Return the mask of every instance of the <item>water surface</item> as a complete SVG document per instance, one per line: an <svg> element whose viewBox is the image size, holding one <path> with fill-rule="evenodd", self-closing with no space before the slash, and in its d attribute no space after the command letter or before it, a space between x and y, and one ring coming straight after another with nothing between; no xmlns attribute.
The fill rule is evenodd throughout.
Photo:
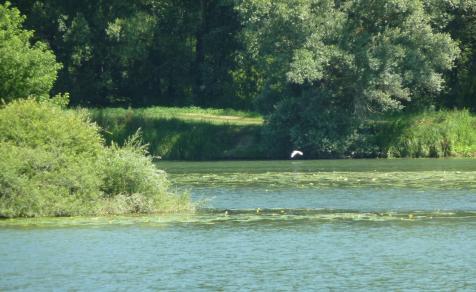
<svg viewBox="0 0 476 292"><path fill-rule="evenodd" d="M348 160L342 161L219 162L207 163L160 162L159 166L167 170L178 191L188 190L202 206L195 214L85 218L49 218L4 220L0 223L0 291L21 290L34 291L49 290L104 290L108 291L127 290L318 290L461 290L474 291L476 286L476 209L475 160Z"/></svg>

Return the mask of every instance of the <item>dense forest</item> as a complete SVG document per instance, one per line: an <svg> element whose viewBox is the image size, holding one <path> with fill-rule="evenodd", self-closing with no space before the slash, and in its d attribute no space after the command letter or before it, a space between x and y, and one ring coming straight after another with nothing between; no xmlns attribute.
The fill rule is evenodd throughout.
<svg viewBox="0 0 476 292"><path fill-rule="evenodd" d="M54 88L54 92L70 92L74 103L85 105L188 105L241 108L253 108L256 96L266 98L282 94L305 96L305 92L329 84L320 94L332 89L332 94L345 95L357 99L366 98L393 107L402 101L408 105L409 96L419 106L436 105L476 107L474 99L476 74L476 1L469 0L457 1L425 0L377 1L296 0L290 1L234 0L112 0L108 1L18 0L10 2L26 16L25 26L35 31L35 39L44 41L51 47L63 67ZM266 107L272 107L276 102L266 102Z"/></svg>
<svg viewBox="0 0 476 292"><path fill-rule="evenodd" d="M20 49L14 46L7 48L8 34L3 36L0 79L0 95L7 100L30 95L69 93L72 105L91 107L141 107L157 105L229 108L258 111L266 117L265 140L278 152L297 146L318 157L347 151L368 119L379 115L406 112L412 113L438 109L465 108L476 111L476 0L262 0L81 0L12 0L5 6L18 11L16 26L26 28L22 40L30 43L31 58L11 60ZM28 72L38 72L41 80L32 78L27 86L15 82L7 67L18 67L21 62ZM0 28L8 30L8 15L0 14Z"/></svg>

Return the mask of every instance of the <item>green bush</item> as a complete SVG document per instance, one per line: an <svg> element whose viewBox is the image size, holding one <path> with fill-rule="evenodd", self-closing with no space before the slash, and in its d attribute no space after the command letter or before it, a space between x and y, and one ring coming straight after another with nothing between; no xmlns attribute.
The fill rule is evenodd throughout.
<svg viewBox="0 0 476 292"><path fill-rule="evenodd" d="M114 145L109 148L105 147L97 126L90 122L85 111L63 109L53 101L38 101L29 99L15 101L0 109L0 187L0 217L37 216L55 216L86 215L149 212L167 212L193 208L186 196L176 196L168 192L168 184L165 173L156 169L143 147L138 142L138 136L133 137L123 148Z"/></svg>
<svg viewBox="0 0 476 292"><path fill-rule="evenodd" d="M0 163L0 217L60 216L69 215L91 214L100 195L97 191L101 184L100 173L94 160L88 159L81 155L77 156L68 155L57 151L49 151L43 148L20 147L10 142L0 142L0 155L2 159Z"/></svg>
<svg viewBox="0 0 476 292"><path fill-rule="evenodd" d="M101 168L97 162L103 151L102 140L95 125L89 122L84 112L65 111L58 106L48 102L38 102L31 99L19 101L14 101L0 110L0 151L2 159L0 163L0 216L12 217L17 216L76 215L87 213L94 208L94 203L100 196L98 190L102 183Z"/></svg>
<svg viewBox="0 0 476 292"><path fill-rule="evenodd" d="M352 157L362 157L371 158L375 157L390 158L428 158L451 157L476 157L476 117L466 110L456 110L452 111L442 110L440 111L430 111L415 113L403 113L376 117L367 121L356 131L348 153L352 153Z"/></svg>
<svg viewBox="0 0 476 292"><path fill-rule="evenodd" d="M104 183L102 187L104 194L104 204L101 212L114 214L123 213L150 213L158 210L179 211L193 208L186 195L178 196L173 196L168 192L169 182L164 171L157 169L147 151L147 145L142 145L139 132L135 132L121 147L114 143L107 150L103 158L102 164L107 166L104 170Z"/></svg>
<svg viewBox="0 0 476 292"><path fill-rule="evenodd" d="M329 100L328 92L322 92L314 96L304 96L300 98L295 98L289 97L283 100L276 106L276 110L269 116L266 124L263 130L264 139L266 143L266 147L273 156L281 158L287 158L293 149L302 149L306 157L319 158L343 158L349 146L352 133L352 120L348 111L339 109L335 104L329 104Z"/></svg>

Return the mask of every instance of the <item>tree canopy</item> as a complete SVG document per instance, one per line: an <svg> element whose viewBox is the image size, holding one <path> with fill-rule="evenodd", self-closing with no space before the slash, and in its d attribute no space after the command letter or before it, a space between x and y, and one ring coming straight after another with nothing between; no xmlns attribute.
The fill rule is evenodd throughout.
<svg viewBox="0 0 476 292"><path fill-rule="evenodd" d="M377 1L336 1L328 0L262 1L246 0L238 7L245 20L244 36L250 53L266 78L260 101L265 111L270 113L271 134L291 143L288 147L300 147L312 151L333 153L345 144L342 140L350 136L361 118L373 113L401 109L405 106L427 107L444 88L444 73L451 69L459 53L458 45L449 35L432 28L430 15L425 9L423 1L415 0Z"/></svg>
<svg viewBox="0 0 476 292"><path fill-rule="evenodd" d="M23 29L22 27L25 17L21 15L19 10L11 7L10 2L4 4L0 4L0 98L6 101L10 101L17 98L24 98L30 96L35 96L39 97L48 95L57 77L57 72L61 66L56 61L55 55L48 47L46 43L40 41L32 42L33 31Z"/></svg>

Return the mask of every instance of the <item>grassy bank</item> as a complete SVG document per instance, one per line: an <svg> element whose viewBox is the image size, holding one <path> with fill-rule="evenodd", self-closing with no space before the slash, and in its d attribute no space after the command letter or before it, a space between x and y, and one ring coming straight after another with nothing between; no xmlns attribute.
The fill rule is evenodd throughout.
<svg viewBox="0 0 476 292"><path fill-rule="evenodd" d="M265 157L260 143L260 134L263 121L262 117L254 113L230 110L214 109L153 107L142 109L126 109L114 108L90 110L92 117L104 130L104 135L108 141L115 141L122 142L139 128L142 130L144 141L149 144L149 150L154 155L158 155L165 159L180 160L246 159L256 159Z"/></svg>
<svg viewBox="0 0 476 292"><path fill-rule="evenodd" d="M414 158L433 157L476 157L476 117L466 110L455 111L447 111L445 110L401 115L389 116L380 121L373 122L373 126L375 135L373 138L374 143L388 158L410 157Z"/></svg>
<svg viewBox="0 0 476 292"><path fill-rule="evenodd" d="M93 118L105 130L104 135L108 141L123 141L140 127L143 131L144 141L149 143L150 152L165 159L180 160L254 159L272 159L266 150L262 135L263 118L254 113L229 110L189 108L173 108L155 107L143 109L123 109L115 108L90 110ZM476 157L476 117L466 110L459 111L440 111L382 116L366 122L352 139L346 152L335 158L350 157L382 158L415 157Z"/></svg>

